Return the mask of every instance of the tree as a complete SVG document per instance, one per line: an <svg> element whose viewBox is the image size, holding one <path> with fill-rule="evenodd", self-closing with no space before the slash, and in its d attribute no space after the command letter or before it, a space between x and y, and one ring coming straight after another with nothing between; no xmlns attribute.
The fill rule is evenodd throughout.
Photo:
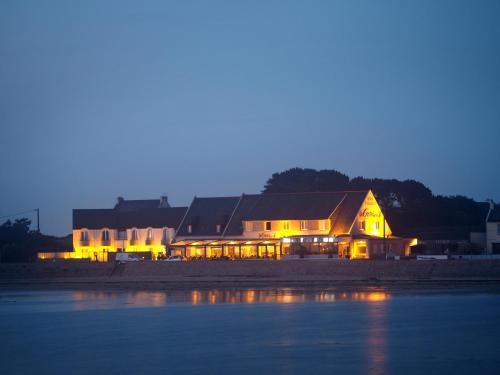
<svg viewBox="0 0 500 375"><path fill-rule="evenodd" d="M345 190L349 182L349 177L335 170L322 170L318 171L313 169L292 168L286 171L278 173L274 173L267 182L262 193L280 193L320 191L326 191Z"/></svg>

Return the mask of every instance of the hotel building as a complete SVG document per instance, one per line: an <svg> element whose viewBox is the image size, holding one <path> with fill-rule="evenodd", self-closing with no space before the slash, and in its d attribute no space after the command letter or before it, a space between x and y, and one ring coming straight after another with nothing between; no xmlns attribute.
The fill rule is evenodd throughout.
<svg viewBox="0 0 500 375"><path fill-rule="evenodd" d="M65 258L88 259L96 261L111 261L120 251L138 253L145 259L156 259L163 256L179 255L189 259L198 259L227 257L233 259L266 259L335 258L360 259L406 256L410 255L410 246L416 244L416 239L395 237L371 191L345 191L339 192L284 193L270 194L244 194L240 196L199 198L195 197L189 207L171 207L165 196L158 200L126 200L120 197L113 209L73 209L73 251L64 253L39 253L39 258Z"/></svg>

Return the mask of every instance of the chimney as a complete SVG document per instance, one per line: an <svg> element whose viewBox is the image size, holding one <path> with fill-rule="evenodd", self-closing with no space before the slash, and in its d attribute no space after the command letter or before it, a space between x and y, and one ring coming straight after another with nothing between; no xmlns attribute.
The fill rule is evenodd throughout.
<svg viewBox="0 0 500 375"><path fill-rule="evenodd" d="M124 202L124 198L122 196L118 196L116 200L116 203L115 208L119 206Z"/></svg>
<svg viewBox="0 0 500 375"><path fill-rule="evenodd" d="M166 208L170 207L170 205L168 201L168 196L165 195L165 194L160 197L160 201L159 208Z"/></svg>

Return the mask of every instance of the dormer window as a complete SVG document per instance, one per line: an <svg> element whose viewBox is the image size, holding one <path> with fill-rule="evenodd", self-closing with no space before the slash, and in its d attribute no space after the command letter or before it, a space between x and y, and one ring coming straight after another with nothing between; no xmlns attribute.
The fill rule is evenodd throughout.
<svg viewBox="0 0 500 375"><path fill-rule="evenodd" d="M187 228L188 233L192 233L192 226L193 225L189 224L188 223Z"/></svg>
<svg viewBox="0 0 500 375"><path fill-rule="evenodd" d="M300 230L307 230L307 221L305 220L301 220L300 223Z"/></svg>
<svg viewBox="0 0 500 375"><path fill-rule="evenodd" d="M271 229L271 221L266 221L264 227L265 231L270 231Z"/></svg>
<svg viewBox="0 0 500 375"><path fill-rule="evenodd" d="M221 226L222 225L218 224L216 226L216 233L221 233Z"/></svg>

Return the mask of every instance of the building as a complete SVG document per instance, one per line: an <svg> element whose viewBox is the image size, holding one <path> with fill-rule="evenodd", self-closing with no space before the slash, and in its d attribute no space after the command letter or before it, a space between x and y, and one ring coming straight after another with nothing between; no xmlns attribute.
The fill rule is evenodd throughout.
<svg viewBox="0 0 500 375"><path fill-rule="evenodd" d="M73 251L55 254L49 253L39 253L38 258L43 259L57 258L70 259L90 259L96 261L104 261L113 260L116 253L121 251L137 253L145 259L156 259L161 255L165 254L179 224L188 207L170 207L166 196L155 200L126 200L120 197L113 209L73 209Z"/></svg>
<svg viewBox="0 0 500 375"><path fill-rule="evenodd" d="M399 238L394 236L372 192L368 191L348 191L344 192L326 192L243 195L236 197L194 198L175 235L175 241L170 244L171 254L184 256L188 258L211 258L224 256L235 259L270 258L279 259L283 257L293 258L338 257L351 259L362 258L385 258L389 256L404 256L410 254L410 246L416 244L416 239Z"/></svg>
<svg viewBox="0 0 500 375"><path fill-rule="evenodd" d="M486 223L486 238L487 254L500 254L500 206L492 206L487 218Z"/></svg>
<svg viewBox="0 0 500 375"><path fill-rule="evenodd" d="M189 259L201 259L227 257L232 259L333 258L360 259L405 256L410 255L410 246L416 244L416 240L394 236L372 192L368 191L345 191L340 192L283 193L279 194L244 194L240 196L199 198L195 197L189 207L171 207L165 196L158 200L126 200L120 197L113 209L73 209L73 251L57 254L39 253L39 258L45 259L62 258L90 259L96 261L112 261L117 252L131 252L140 254L144 259L156 259L164 255L180 255Z"/></svg>

